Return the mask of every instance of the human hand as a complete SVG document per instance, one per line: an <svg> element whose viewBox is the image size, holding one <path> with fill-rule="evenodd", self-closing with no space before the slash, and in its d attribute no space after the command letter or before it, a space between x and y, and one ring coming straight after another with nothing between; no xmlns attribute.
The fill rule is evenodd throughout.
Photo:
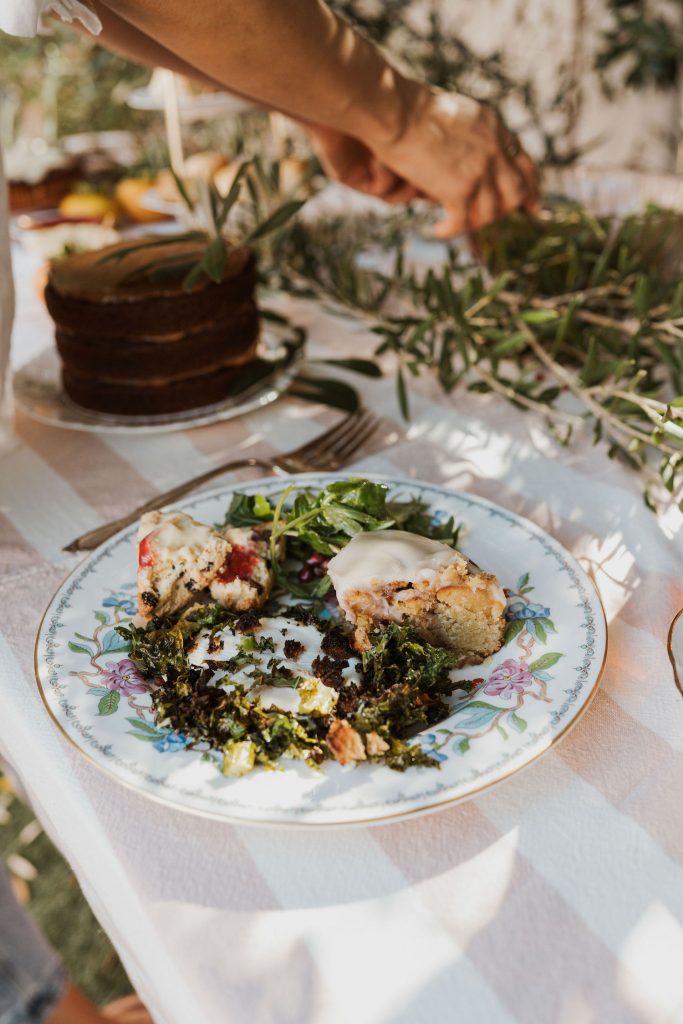
<svg viewBox="0 0 683 1024"><path fill-rule="evenodd" d="M150 1014L136 995L131 995L117 1000L104 1008L102 1012L103 1024L140 1024L153 1024Z"/></svg>
<svg viewBox="0 0 683 1024"><path fill-rule="evenodd" d="M101 1009L91 1003L70 981L67 985L62 998L45 1024L153 1024L151 1016L135 994L121 998Z"/></svg>
<svg viewBox="0 0 683 1024"><path fill-rule="evenodd" d="M538 183L535 165L495 110L459 94L426 87L417 94L403 127L396 139L374 146L372 139L366 139L379 165L390 169L400 178L444 208L446 217L434 227L436 237L446 238L483 227L518 208L533 212L538 204Z"/></svg>
<svg viewBox="0 0 683 1024"><path fill-rule="evenodd" d="M381 199L389 203L407 203L423 195L420 190L382 163L364 143L354 137L332 129L306 124L314 148L328 176L356 190Z"/></svg>

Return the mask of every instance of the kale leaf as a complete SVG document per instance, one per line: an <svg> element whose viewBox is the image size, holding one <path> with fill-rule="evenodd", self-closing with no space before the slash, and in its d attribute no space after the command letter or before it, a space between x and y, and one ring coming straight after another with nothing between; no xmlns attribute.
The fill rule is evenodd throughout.
<svg viewBox="0 0 683 1024"><path fill-rule="evenodd" d="M451 694L457 685L449 678L449 671L456 666L457 660L453 654L444 648L436 647L421 639L412 627L391 623L384 628L371 633L372 647L361 655L366 687L373 693L381 693L399 684L410 686L430 694Z"/></svg>

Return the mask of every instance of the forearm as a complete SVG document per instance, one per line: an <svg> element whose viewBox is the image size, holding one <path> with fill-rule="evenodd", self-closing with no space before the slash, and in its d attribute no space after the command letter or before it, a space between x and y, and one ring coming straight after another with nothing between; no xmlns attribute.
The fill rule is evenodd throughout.
<svg viewBox="0 0 683 1024"><path fill-rule="evenodd" d="M201 76L273 109L354 135L374 144L389 143L401 135L422 87L401 75L386 62L379 51L317 0L193 0L190 25L185 0L106 0L103 5L146 37L153 36L160 46L190 68L201 69Z"/></svg>
<svg viewBox="0 0 683 1024"><path fill-rule="evenodd" d="M102 33L95 38L98 43L134 62L152 67L163 67L216 89L223 88L220 84L132 25L99 0L91 0L91 5L96 12L102 24ZM92 41L92 35L76 21L72 27ZM254 99L237 93L247 100Z"/></svg>

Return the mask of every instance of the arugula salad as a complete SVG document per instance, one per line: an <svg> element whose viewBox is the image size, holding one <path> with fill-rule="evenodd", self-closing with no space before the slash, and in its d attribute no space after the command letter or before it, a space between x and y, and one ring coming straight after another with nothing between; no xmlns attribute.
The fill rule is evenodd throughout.
<svg viewBox="0 0 683 1024"><path fill-rule="evenodd" d="M152 685L152 703L156 724L176 730L227 776L241 776L257 766L268 769L282 768L282 759L297 758L316 768L331 758L344 765L368 760L401 771L413 766L439 767L439 762L421 747L416 734L449 716L449 699L456 690L469 691L471 684L452 678L453 654L420 638L412 628L394 622L371 632L369 646L360 653L354 646L353 630L339 612L326 563L360 533L401 529L455 547L459 533L453 518L439 523L425 503L417 498L391 498L385 484L358 478L337 481L320 490L288 486L274 504L264 495L235 492L223 523L215 526L226 535L239 528L266 536L263 559L272 577L272 588L259 607L239 612L211 599L207 591L195 595L191 606L171 615L152 616L144 625L119 626L118 631L131 643L131 657Z"/></svg>

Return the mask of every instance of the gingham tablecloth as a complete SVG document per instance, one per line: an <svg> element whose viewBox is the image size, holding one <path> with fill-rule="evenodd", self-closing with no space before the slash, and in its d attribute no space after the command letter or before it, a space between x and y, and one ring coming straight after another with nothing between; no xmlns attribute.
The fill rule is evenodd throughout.
<svg viewBox="0 0 683 1024"><path fill-rule="evenodd" d="M285 450L315 436L336 414L289 399L232 423L152 437L97 436L48 428L18 415L19 446L0 462L0 744L18 770L44 824L69 859L94 910L118 949L133 982L160 1024L495 1024L596 1024L683 1021L683 705L673 683L664 643L671 618L682 602L680 513L656 518L645 509L635 476L586 443L564 450L551 441L538 421L490 398L459 393L449 402L427 386L413 399L413 421L401 437L392 382L357 380L368 404L387 418L380 440L353 468L413 476L483 495L543 526L577 556L599 586L609 622L609 657L598 696L571 734L535 765L471 801L415 820L372 828L315 832L236 827L175 812L123 788L92 766L61 738L43 711L34 680L33 646L40 613L77 558L60 550L73 537L232 454ZM371 352L371 335L308 304L288 307L309 327L314 345L336 355ZM44 343L51 326L33 294L32 267L21 258L15 346L20 358Z"/></svg>

